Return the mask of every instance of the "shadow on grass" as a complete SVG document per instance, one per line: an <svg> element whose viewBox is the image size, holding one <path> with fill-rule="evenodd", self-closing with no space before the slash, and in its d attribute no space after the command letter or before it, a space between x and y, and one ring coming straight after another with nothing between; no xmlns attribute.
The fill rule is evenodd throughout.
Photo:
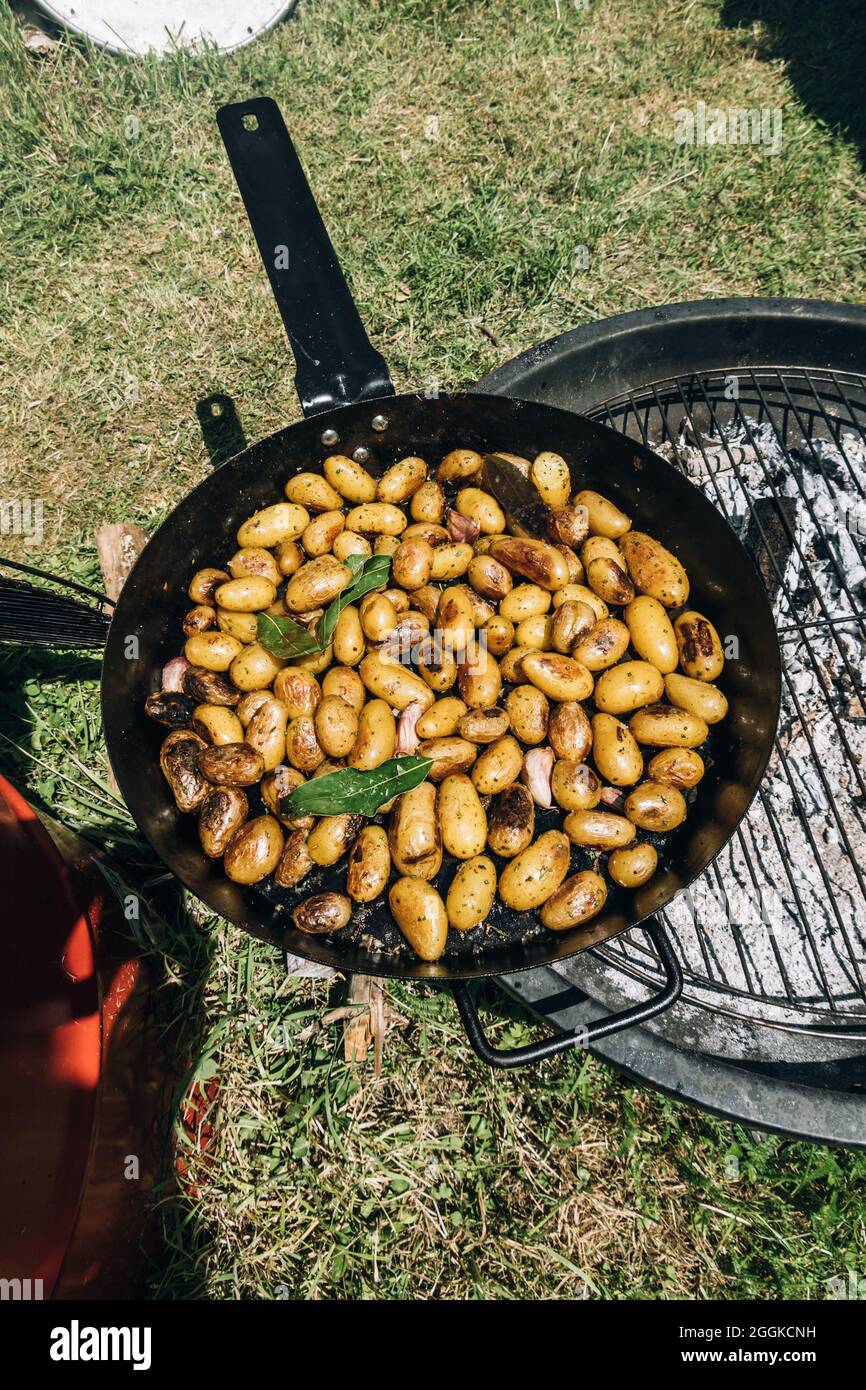
<svg viewBox="0 0 866 1390"><path fill-rule="evenodd" d="M827 0L810 6L801 0L725 0L720 20L725 28L749 29L758 21L765 28L757 44L757 55L767 61L783 61L788 77L808 112L855 145L861 165L866 171L866 104L863 99L863 78L866 61L866 9L847 0Z"/></svg>

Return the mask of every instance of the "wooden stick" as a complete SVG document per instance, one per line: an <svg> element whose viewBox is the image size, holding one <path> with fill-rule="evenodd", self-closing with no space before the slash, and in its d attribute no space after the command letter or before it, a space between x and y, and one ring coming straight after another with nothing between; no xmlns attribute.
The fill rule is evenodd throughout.
<svg viewBox="0 0 866 1390"><path fill-rule="evenodd" d="M108 524L99 528L94 535L106 592L109 597L116 600L135 562L145 547L148 537L141 527L133 524Z"/></svg>
<svg viewBox="0 0 866 1390"><path fill-rule="evenodd" d="M105 592L109 598L116 600L136 560L145 547L148 537L141 527L133 524L115 524L102 525L95 533L95 541L103 577ZM119 789L110 765L108 775L109 785L119 795Z"/></svg>

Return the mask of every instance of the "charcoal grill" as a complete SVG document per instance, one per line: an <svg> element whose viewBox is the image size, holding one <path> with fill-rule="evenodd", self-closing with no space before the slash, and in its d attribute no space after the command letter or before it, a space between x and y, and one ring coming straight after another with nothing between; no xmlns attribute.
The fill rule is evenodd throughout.
<svg viewBox="0 0 866 1390"><path fill-rule="evenodd" d="M782 720L768 777L735 840L703 879L664 914L686 970L683 996L673 1010L634 1030L594 1045L592 1051L637 1079L752 1127L866 1148L866 656L866 614L862 603L866 558L866 311L855 306L789 299L731 300L680 304L628 314L562 335L525 353L482 379L477 388L578 410L657 450L689 476L731 521L757 560L774 605L785 664ZM662 976L650 938L637 929L566 962L508 977L502 984L548 1022L567 1031L577 1029L599 1006L620 1007L642 997Z"/></svg>

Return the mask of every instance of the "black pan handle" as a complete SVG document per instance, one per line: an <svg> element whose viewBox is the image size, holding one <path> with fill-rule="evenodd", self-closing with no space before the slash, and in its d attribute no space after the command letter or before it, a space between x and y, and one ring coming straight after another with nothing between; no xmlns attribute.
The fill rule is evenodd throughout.
<svg viewBox="0 0 866 1390"><path fill-rule="evenodd" d="M512 1049L499 1049L491 1045L486 1036L466 982L461 980L452 986L456 1004L471 1046L480 1059L492 1067L503 1069L513 1069L538 1062L575 1046L588 1046L595 1041L651 1019L670 1007L680 995L683 987L683 978L680 965L667 933L658 919L652 919L645 927L659 955L665 973L665 984L659 992L644 1002L630 1007L618 1013L604 1016L574 1033L560 1035Z"/></svg>
<svg viewBox="0 0 866 1390"><path fill-rule="evenodd" d="M218 108L216 120L296 360L295 384L305 417L314 416L340 405L395 395L384 359L371 345L279 109L271 98L257 98Z"/></svg>

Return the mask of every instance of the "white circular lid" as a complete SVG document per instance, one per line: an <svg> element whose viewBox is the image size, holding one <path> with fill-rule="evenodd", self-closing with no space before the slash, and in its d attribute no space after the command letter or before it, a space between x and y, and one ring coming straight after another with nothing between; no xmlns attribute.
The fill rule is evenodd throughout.
<svg viewBox="0 0 866 1390"><path fill-rule="evenodd" d="M247 43L275 24L296 6L297 0L232 0L67 0L36 0L39 7L52 20L102 46L126 55L142 55L149 52L170 53L178 48L193 49L204 44L214 45L221 50L229 50Z"/></svg>

